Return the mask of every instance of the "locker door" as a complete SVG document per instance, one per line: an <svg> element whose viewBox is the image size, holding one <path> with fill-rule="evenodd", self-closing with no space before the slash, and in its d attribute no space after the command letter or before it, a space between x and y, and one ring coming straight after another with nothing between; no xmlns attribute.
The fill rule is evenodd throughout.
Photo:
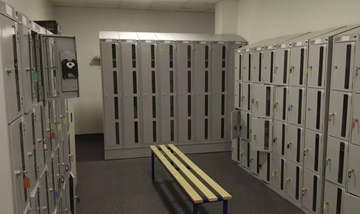
<svg viewBox="0 0 360 214"><path fill-rule="evenodd" d="M250 146L250 142L243 140L241 140L240 147L240 161L242 166L246 168L250 168Z"/></svg>
<svg viewBox="0 0 360 214"><path fill-rule="evenodd" d="M257 151L267 152L271 152L272 150L272 140L273 130L272 132L273 127L272 125L273 123L271 119L261 119L253 117L252 120L251 131L252 129L252 145L251 149Z"/></svg>
<svg viewBox="0 0 360 214"><path fill-rule="evenodd" d="M305 111L306 93L304 88L300 88L290 87L289 90L289 98L288 115L288 119L289 123L303 126L304 125Z"/></svg>
<svg viewBox="0 0 360 214"><path fill-rule="evenodd" d="M241 154L240 149L241 140L242 139L238 138L234 140L232 140L232 148L231 146L232 154L232 159L235 163L236 162L240 163L241 161L240 156L240 152Z"/></svg>
<svg viewBox="0 0 360 214"><path fill-rule="evenodd" d="M257 84L253 84L253 98L252 109L253 115L254 117L271 118L273 117L273 96L274 98L273 90L273 86L267 85Z"/></svg>
<svg viewBox="0 0 360 214"><path fill-rule="evenodd" d="M347 166L348 146L348 142L343 141L330 136L328 138L327 144L326 163L326 178L327 180L332 182L345 188L346 178L348 175Z"/></svg>
<svg viewBox="0 0 360 214"><path fill-rule="evenodd" d="M235 111L231 112L231 129L232 151L232 158L234 161L238 161L239 152L238 154L239 148L238 148L240 133L240 111Z"/></svg>
<svg viewBox="0 0 360 214"><path fill-rule="evenodd" d="M307 70L308 76L307 80L308 84L308 87L313 88L325 88L325 84L327 73L327 53L328 49L326 44L322 44L324 45L310 45L309 51L309 55L308 72Z"/></svg>
<svg viewBox="0 0 360 214"><path fill-rule="evenodd" d="M288 109L287 110L288 102L288 91L289 91L288 87L275 87L275 98L274 109L275 119L283 121L287 121L287 117Z"/></svg>
<svg viewBox="0 0 360 214"><path fill-rule="evenodd" d="M331 91L330 94L329 116L328 129L329 135L346 140L349 139L350 122L351 102L351 94L344 92L335 91Z"/></svg>
<svg viewBox="0 0 360 214"><path fill-rule="evenodd" d="M31 212L29 213L35 213L35 214L39 213L41 209L40 202L40 195L39 195L40 193L38 185L37 185L35 190L33 191L31 196L30 197L30 204L31 210L30 208Z"/></svg>
<svg viewBox="0 0 360 214"><path fill-rule="evenodd" d="M291 161L287 161L286 180L286 190L288 198L292 199L292 201L297 201L295 202L300 203L302 198L302 188L303 170L301 166L296 164Z"/></svg>
<svg viewBox="0 0 360 214"><path fill-rule="evenodd" d="M355 94L354 96L353 103L352 122L351 129L352 127L351 136L351 143L355 144L360 145L360 109L360 94Z"/></svg>
<svg viewBox="0 0 360 214"><path fill-rule="evenodd" d="M247 111L251 111L252 109L252 101L253 97L252 88L252 84L250 83L243 83L242 86L243 86L242 93L242 97L241 99L242 101L241 105L243 110Z"/></svg>
<svg viewBox="0 0 360 214"><path fill-rule="evenodd" d="M306 132L305 142L304 155L304 167L307 169L317 173L321 173L322 172L323 162L323 137L322 133L319 133L315 131L307 129Z"/></svg>
<svg viewBox="0 0 360 214"><path fill-rule="evenodd" d="M33 84L33 78L32 80L33 72L30 62L30 50L31 50L30 46L30 42L31 36L30 31L27 26L21 25L19 27L20 32L21 54L21 65L23 85L23 89L24 95L23 94L24 102L24 107L25 113L27 113L32 109L33 105L33 93L35 93L32 86Z"/></svg>
<svg viewBox="0 0 360 214"><path fill-rule="evenodd" d="M271 84L273 83L274 73L274 59L275 51L270 51L268 50L263 52L263 58L262 67L263 73L262 71L263 79L263 83L266 84Z"/></svg>
<svg viewBox="0 0 360 214"><path fill-rule="evenodd" d="M260 152L259 157L259 161L258 165L259 169L259 175L260 179L266 182L266 183L270 183L271 173L271 153Z"/></svg>
<svg viewBox="0 0 360 214"><path fill-rule="evenodd" d="M287 129L288 124L280 121L275 120L274 123L274 128L273 126L274 131L273 150L274 153L280 156L281 156L285 157L286 153L287 138L288 132L288 127Z"/></svg>
<svg viewBox="0 0 360 214"><path fill-rule="evenodd" d="M263 53L261 52L253 52L252 57L252 71L251 69L252 77L252 81L255 83L261 83L262 81L262 67Z"/></svg>
<svg viewBox="0 0 360 214"><path fill-rule="evenodd" d="M289 74L289 84L292 86L304 86L305 84L306 79L307 53L307 48L305 47L295 47L291 49L290 65Z"/></svg>
<svg viewBox="0 0 360 214"><path fill-rule="evenodd" d="M242 58L243 54L235 54L235 81L242 81Z"/></svg>
<svg viewBox="0 0 360 214"><path fill-rule="evenodd" d="M348 91L352 91L353 86L352 84L353 78L354 64L355 42L347 42L345 43L336 43L334 44L333 53L333 62L331 82L331 88L334 90Z"/></svg>
<svg viewBox="0 0 360 214"><path fill-rule="evenodd" d="M39 214L48 214L50 210L49 209L49 203L48 190L47 175L48 177L47 168L41 176L40 175L39 184L39 189L40 207L44 210Z"/></svg>
<svg viewBox="0 0 360 214"><path fill-rule="evenodd" d="M288 138L287 149L286 156L287 154L287 159L302 165L303 160L304 142L304 129L301 127L296 126L291 124L289 124L288 129Z"/></svg>
<svg viewBox="0 0 360 214"><path fill-rule="evenodd" d="M250 170L253 174L258 175L259 175L260 170L259 163L260 152L258 151L252 150L252 149L251 147L249 159L250 165Z"/></svg>
<svg viewBox="0 0 360 214"><path fill-rule="evenodd" d="M352 214L357 211L355 210L360 210L360 198L347 193L344 194L343 210L343 214Z"/></svg>
<svg viewBox="0 0 360 214"><path fill-rule="evenodd" d="M345 190L342 188L328 181L325 181L325 190L324 197L323 214L342 214L343 206L343 202L344 194Z"/></svg>
<svg viewBox="0 0 360 214"><path fill-rule="evenodd" d="M235 82L235 86L234 97L235 108L242 109L242 82Z"/></svg>
<svg viewBox="0 0 360 214"><path fill-rule="evenodd" d="M242 111L241 112L241 123L240 121L241 127L241 138L246 140L250 140L252 123L252 117L251 113L246 112Z"/></svg>
<svg viewBox="0 0 360 214"><path fill-rule="evenodd" d="M38 171L39 173L43 172L43 170L45 166L46 156L46 152L44 149L44 144L45 140L43 134L43 114L43 106L39 105L36 105L32 114L33 114L34 120L34 130L35 128L34 134L35 146L36 160Z"/></svg>
<svg viewBox="0 0 360 214"><path fill-rule="evenodd" d="M322 193L321 186L322 180L320 176L309 171L305 169L304 170L304 182L302 191L303 197L303 206L304 208L312 213L320 214L322 209L321 194Z"/></svg>
<svg viewBox="0 0 360 214"><path fill-rule="evenodd" d="M51 214L54 210L56 205L56 201L58 194L55 175L56 165L54 157L52 156L50 159L48 166L49 168L46 176L47 178L47 192L49 203L49 210Z"/></svg>
<svg viewBox="0 0 360 214"><path fill-rule="evenodd" d="M309 88L307 91L307 105L306 110L307 108L306 117L306 127L313 130L317 130L321 131L323 130L325 111L325 94L324 90L313 89Z"/></svg>
<svg viewBox="0 0 360 214"><path fill-rule="evenodd" d="M37 179L37 169L36 156L34 142L34 126L33 115L34 114L30 113L25 115L24 120L25 129L24 132L25 132L24 139L24 148L25 170L27 171L27 175L30 180L30 189L34 189L35 182Z"/></svg>
<svg viewBox="0 0 360 214"><path fill-rule="evenodd" d="M273 186L274 187L283 192L285 192L285 177L286 161L285 159L280 157L280 156L273 154L272 157L273 158L272 163L272 175L271 182Z"/></svg>
<svg viewBox="0 0 360 214"><path fill-rule="evenodd" d="M290 49L277 49L275 54L276 54L275 60L274 73L274 84L277 85L287 85L289 77L288 76L289 67L290 59Z"/></svg>
<svg viewBox="0 0 360 214"><path fill-rule="evenodd" d="M243 54L243 63L242 75L243 81L248 82L250 82L252 80L251 77L252 58L252 53L246 52L244 53Z"/></svg>
<svg viewBox="0 0 360 214"><path fill-rule="evenodd" d="M351 144L349 146L348 174L347 189L347 191L350 193L354 195L360 196L360 163L360 146Z"/></svg>

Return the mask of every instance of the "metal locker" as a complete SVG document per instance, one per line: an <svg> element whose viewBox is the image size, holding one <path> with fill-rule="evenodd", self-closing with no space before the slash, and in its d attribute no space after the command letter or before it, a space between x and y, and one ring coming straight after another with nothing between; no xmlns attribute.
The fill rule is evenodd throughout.
<svg viewBox="0 0 360 214"><path fill-rule="evenodd" d="M246 168L250 168L250 148L251 146L249 141L241 140L240 143L240 161L242 166Z"/></svg>
<svg viewBox="0 0 360 214"><path fill-rule="evenodd" d="M354 144L360 145L360 121L359 123L360 117L360 94L356 94L354 95L353 104L352 118L351 133L351 143Z"/></svg>
<svg viewBox="0 0 360 214"><path fill-rule="evenodd" d="M242 109L242 82L235 82L234 98L235 108L240 109Z"/></svg>
<svg viewBox="0 0 360 214"><path fill-rule="evenodd" d="M287 159L302 165L303 161L304 153L303 154L304 148L304 128L289 124L288 129L288 138L286 155Z"/></svg>
<svg viewBox="0 0 360 214"><path fill-rule="evenodd" d="M41 175L39 181L39 191L40 205L41 209L40 210L40 214L48 214L50 210L49 209L49 205L48 184L47 180L48 178L48 172L46 167L45 169Z"/></svg>
<svg viewBox="0 0 360 214"><path fill-rule="evenodd" d="M322 192L322 178L318 175L306 169L304 169L304 178L303 176L304 181L302 190L303 208L312 213L319 214L320 214L323 207L322 206L321 196Z"/></svg>
<svg viewBox="0 0 360 214"><path fill-rule="evenodd" d="M271 170L272 168L271 174L272 178L271 179L271 183L273 187L283 192L285 192L285 177L286 161L285 159L275 154L273 154L272 157L272 165Z"/></svg>
<svg viewBox="0 0 360 214"><path fill-rule="evenodd" d="M320 174L322 173L323 163L323 147L324 149L323 140L323 134L309 129L306 130L306 131L304 151L304 167L309 170Z"/></svg>
<svg viewBox="0 0 360 214"><path fill-rule="evenodd" d="M294 86L304 86L305 84L306 79L307 61L307 47L302 46L304 47L295 47L291 49L290 65L289 74L289 85Z"/></svg>
<svg viewBox="0 0 360 214"><path fill-rule="evenodd" d="M271 50L266 50L264 51L263 52L263 58L262 67L263 73L262 71L263 79L263 83L266 84L271 84L273 83L274 73L274 63L275 51Z"/></svg>
<svg viewBox="0 0 360 214"><path fill-rule="evenodd" d="M252 148L251 148L249 156L250 171L254 174L257 175L259 175L260 169L259 164L259 160L260 152L258 151L252 150Z"/></svg>
<svg viewBox="0 0 360 214"><path fill-rule="evenodd" d="M332 59L333 57L332 67L331 88L332 90L348 91L348 92L352 91L353 85L353 79L355 48L355 42L351 42L337 43L335 41L334 45Z"/></svg>
<svg viewBox="0 0 360 214"><path fill-rule="evenodd" d="M348 154L348 142L329 136L327 142L327 151L325 161L326 179L340 186L345 187L346 179L348 175L347 171L348 167L347 168Z"/></svg>
<svg viewBox="0 0 360 214"><path fill-rule="evenodd" d="M252 82L257 83L261 83L263 78L262 75L262 66L263 52L253 52L252 55L252 66L251 70L252 76Z"/></svg>
<svg viewBox="0 0 360 214"><path fill-rule="evenodd" d="M252 60L252 53L246 52L243 53L242 73L242 77L243 81L248 82L250 82L252 80L251 76Z"/></svg>
<svg viewBox="0 0 360 214"><path fill-rule="evenodd" d="M225 119L225 121L226 127L225 125L226 138L231 135L231 127L229 122L227 121L230 121L230 112L234 110L234 102L235 104L234 96L235 86L234 82L235 70L235 56L234 54L236 50L237 49L242 47L242 45L238 43L238 44L230 42L229 41L227 51L225 55L226 63L225 61L226 73L226 86L225 84L226 90L225 88L226 94L225 98L226 102Z"/></svg>
<svg viewBox="0 0 360 214"><path fill-rule="evenodd" d="M276 120L287 121L287 117L288 109L287 110L288 104L288 96L289 88L287 87L286 87L279 86L275 87L275 93L274 110L275 118Z"/></svg>
<svg viewBox="0 0 360 214"><path fill-rule="evenodd" d="M30 213L35 213L33 214L41 213L41 209L40 198L40 190L39 183L37 183L35 187L31 193L30 199L30 203L31 211Z"/></svg>
<svg viewBox="0 0 360 214"><path fill-rule="evenodd" d="M45 131L43 129L44 116L43 115L44 108L41 104L37 104L34 108L32 114L33 119L34 123L34 137L35 151L35 155L37 166L38 173L44 172L43 171L45 166L46 160L46 151L44 147L44 146L47 147L47 144L45 144L45 138L44 140L45 135Z"/></svg>
<svg viewBox="0 0 360 214"><path fill-rule="evenodd" d="M243 64L242 60L243 54L241 54L235 53L235 73L234 75L235 81L242 81L242 62Z"/></svg>
<svg viewBox="0 0 360 214"><path fill-rule="evenodd" d="M47 194L50 214L51 213L55 210L53 209L55 209L58 196L58 192L56 180L56 159L54 158L54 154L50 157L50 161L48 163L48 171L46 171L46 175L47 179L46 178L47 186Z"/></svg>
<svg viewBox="0 0 360 214"><path fill-rule="evenodd" d="M23 143L24 141L23 149L22 147L24 153L25 169L27 176L30 180L30 190L34 189L35 182L37 179L37 169L36 154L34 138L34 126L33 115L34 114L30 113L29 114L25 114L24 119L24 136Z"/></svg>
<svg viewBox="0 0 360 214"><path fill-rule="evenodd" d="M288 124L280 121L275 120L274 122L273 129L274 131L273 136L274 134L273 141L273 150L274 154L276 154L280 156L285 157L286 153L287 138L288 132Z"/></svg>
<svg viewBox="0 0 360 214"><path fill-rule="evenodd" d="M286 191L288 199L289 201L289 197L292 203L301 203L302 199L302 187L303 181L302 183L303 175L303 168L299 165L296 164L291 161L287 161L286 174Z"/></svg>
<svg viewBox="0 0 360 214"><path fill-rule="evenodd" d="M313 44L315 45L310 45L309 52L309 59L307 71L308 78L307 79L307 83L309 88L325 88L326 81L327 75L327 69L328 49L326 44L319 45Z"/></svg>
<svg viewBox="0 0 360 214"><path fill-rule="evenodd" d="M360 196L360 183L359 185L360 179L360 146L351 144L349 146L348 172L347 189L347 191L350 193L354 195Z"/></svg>
<svg viewBox="0 0 360 214"><path fill-rule="evenodd" d="M241 134L241 138L246 140L250 140L251 138L251 137L252 129L251 131L252 125L252 117L251 113L246 112L242 111L241 112L241 119L240 124Z"/></svg>
<svg viewBox="0 0 360 214"><path fill-rule="evenodd" d="M253 117L252 120L251 128L252 132L252 137L251 141L252 143L251 150L266 152L271 152L272 150L273 130L273 121L270 119L261 119Z"/></svg>
<svg viewBox="0 0 360 214"><path fill-rule="evenodd" d="M307 93L307 104L306 111L307 109L306 116L306 127L313 130L317 130L322 131L324 127L325 107L325 91L321 89L316 89L308 88Z"/></svg>
<svg viewBox="0 0 360 214"><path fill-rule="evenodd" d="M345 189L342 188L328 181L325 181L325 190L324 197L323 214L342 214L343 206L343 201Z"/></svg>
<svg viewBox="0 0 360 214"><path fill-rule="evenodd" d="M231 146L232 152L232 159L235 161L239 161L239 149L240 138L240 119L241 115L239 114L242 112L238 111L235 111L231 112L231 132L232 148Z"/></svg>
<svg viewBox="0 0 360 214"><path fill-rule="evenodd" d="M273 117L273 100L274 95L273 90L273 86L269 85L256 84L252 84L253 92L252 108L252 112L254 117L271 118Z"/></svg>
<svg viewBox="0 0 360 214"><path fill-rule="evenodd" d="M351 103L351 99L352 95L349 93L337 91L331 91L330 94L329 116L328 129L329 135L346 140L350 139L349 138L350 127Z"/></svg>
<svg viewBox="0 0 360 214"><path fill-rule="evenodd" d="M342 214L355 214L353 213L357 211L355 210L360 210L360 198L347 193L344 194L343 206L343 210Z"/></svg>
<svg viewBox="0 0 360 214"><path fill-rule="evenodd" d="M260 179L267 183L270 183L271 181L271 153L261 152L259 154L258 166L259 168L259 175Z"/></svg>
<svg viewBox="0 0 360 214"><path fill-rule="evenodd" d="M289 90L289 96L288 115L288 122L292 124L294 124L302 126L304 125L305 113L306 92L305 88L300 88L290 87Z"/></svg>
<svg viewBox="0 0 360 214"><path fill-rule="evenodd" d="M288 83L288 79L289 79L288 75L290 60L290 49L283 49L279 48L281 49L276 49L275 53L274 70L274 76L273 83L276 85L287 85Z"/></svg>
<svg viewBox="0 0 360 214"><path fill-rule="evenodd" d="M249 111L253 110L252 109L252 101L253 97L252 88L252 84L250 83L244 83L246 82L242 83L242 92L241 101L242 101L240 105L242 106L242 110Z"/></svg>

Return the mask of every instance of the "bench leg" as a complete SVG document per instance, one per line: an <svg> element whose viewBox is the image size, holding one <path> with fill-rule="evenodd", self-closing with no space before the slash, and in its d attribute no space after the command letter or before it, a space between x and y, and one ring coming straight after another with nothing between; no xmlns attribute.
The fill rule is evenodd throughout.
<svg viewBox="0 0 360 214"><path fill-rule="evenodd" d="M229 201L225 200L223 202L223 214L228 214L228 202Z"/></svg>
<svg viewBox="0 0 360 214"><path fill-rule="evenodd" d="M152 168L152 179L154 182L155 178L155 163L154 156L154 152L151 153Z"/></svg>
<svg viewBox="0 0 360 214"><path fill-rule="evenodd" d="M198 204L193 204L193 214L198 214Z"/></svg>

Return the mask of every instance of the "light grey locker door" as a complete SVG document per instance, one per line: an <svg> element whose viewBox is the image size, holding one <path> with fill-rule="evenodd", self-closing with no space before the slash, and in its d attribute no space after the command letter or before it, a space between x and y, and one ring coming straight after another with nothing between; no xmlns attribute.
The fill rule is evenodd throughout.
<svg viewBox="0 0 360 214"><path fill-rule="evenodd" d="M240 131L240 120L241 114L240 116L240 111L234 111L232 112L231 113L231 132L232 148L231 146L232 152L232 159L235 161L239 161L239 155Z"/></svg>
<svg viewBox="0 0 360 214"><path fill-rule="evenodd" d="M272 51L268 50L263 52L262 68L263 82L265 84L271 84L273 83L274 73L274 63L275 51Z"/></svg>
<svg viewBox="0 0 360 214"><path fill-rule="evenodd" d="M306 77L307 63L307 56L308 50L307 52L307 47L295 47L291 49L290 67L289 72L289 84L292 86L305 86Z"/></svg>
<svg viewBox="0 0 360 214"><path fill-rule="evenodd" d="M342 188L328 181L325 181L325 190L324 197L323 214L342 214L345 189Z"/></svg>
<svg viewBox="0 0 360 214"><path fill-rule="evenodd" d="M252 80L251 77L252 58L252 54L248 52L244 52L246 53L243 53L242 73L242 77L243 81L248 82L250 82Z"/></svg>
<svg viewBox="0 0 360 214"><path fill-rule="evenodd" d="M287 138L288 128L287 129L288 124L280 121L275 120L274 122L273 131L274 129L273 148L273 153L278 155L281 156L285 157L286 153Z"/></svg>
<svg viewBox="0 0 360 214"><path fill-rule="evenodd" d="M331 91L330 94L329 116L328 129L329 135L346 140L348 140L350 136L349 136L351 121L350 122L351 105L351 101L352 97L351 93L342 92L338 91Z"/></svg>
<svg viewBox="0 0 360 214"><path fill-rule="evenodd" d="M288 115L288 119L289 123L298 125L302 126L304 125L305 113L305 112L306 93L304 88L290 87L289 90L289 98Z"/></svg>
<svg viewBox="0 0 360 214"><path fill-rule="evenodd" d="M323 141L323 134L318 132L308 129L307 128L306 133L304 151L304 167L307 169L317 173L322 173L323 163L323 146L324 148Z"/></svg>
<svg viewBox="0 0 360 214"><path fill-rule="evenodd" d="M259 175L260 179L267 183L270 183L271 181L271 153L260 152L259 155L259 161L258 165L259 169Z"/></svg>
<svg viewBox="0 0 360 214"><path fill-rule="evenodd" d="M343 210L342 214L353 214L355 212L360 210L360 198L347 193L344 194Z"/></svg>
<svg viewBox="0 0 360 214"><path fill-rule="evenodd" d="M358 145L360 145L360 94L356 94L354 95L353 104L352 120L351 127L352 131L351 132L351 143Z"/></svg>
<svg viewBox="0 0 360 214"><path fill-rule="evenodd" d="M252 117L251 113L246 112L242 111L241 112L241 122L240 120L241 128L241 138L246 140L250 140L252 131L251 132L252 124Z"/></svg>
<svg viewBox="0 0 360 214"><path fill-rule="evenodd" d="M253 117L252 120L251 128L252 132L252 143L251 150L266 152L272 152L273 127L273 123L271 119L261 119Z"/></svg>
<svg viewBox="0 0 360 214"><path fill-rule="evenodd" d="M261 52L253 52L252 55L252 71L251 69L252 77L252 81L255 83L261 83L262 81L262 75L263 77L262 71L262 67L263 53Z"/></svg>
<svg viewBox="0 0 360 214"><path fill-rule="evenodd" d="M325 165L326 171L326 178L327 180L332 182L343 187L345 187L346 179L348 175L347 171L348 167L347 168L348 152L348 142L329 136L327 142L327 151L325 161L326 161Z"/></svg>
<svg viewBox="0 0 360 214"><path fill-rule="evenodd" d="M287 87L275 87L275 96L274 109L275 119L283 121L287 121L288 105L288 96L289 88Z"/></svg>
<svg viewBox="0 0 360 214"><path fill-rule="evenodd" d="M321 196L322 190L321 188L322 180L320 176L306 169L304 169L304 180L302 192L303 196L303 206L306 210L311 212L312 213L320 214L323 207L322 206Z"/></svg>
<svg viewBox="0 0 360 214"><path fill-rule="evenodd" d="M271 118L273 117L273 105L274 95L273 86L269 85L256 84L252 84L253 90L253 95L252 112L254 117Z"/></svg>
<svg viewBox="0 0 360 214"><path fill-rule="evenodd" d="M351 144L349 146L349 151L348 168L348 172L347 191L350 193L354 195L360 196L360 150L360 146Z"/></svg>
<svg viewBox="0 0 360 214"><path fill-rule="evenodd" d="M327 53L328 51L327 46L328 45L325 44L321 45L310 45L309 52L309 59L307 73L308 77L307 81L308 85L308 87L313 88L325 88L326 79L327 75L327 61L328 57Z"/></svg>
<svg viewBox="0 0 360 214"><path fill-rule="evenodd" d="M313 130L317 130L322 131L324 127L325 113L325 94L324 90L320 89L316 89L308 88L307 93L307 97L306 118L306 127Z"/></svg>
<svg viewBox="0 0 360 214"><path fill-rule="evenodd" d="M33 78L32 80L33 71L31 67L30 60L30 49L31 51L30 44L30 40L31 38L30 31L27 26L21 25L19 27L20 32L21 54L21 59L22 81L23 87L24 96L23 94L24 111L27 113L32 109L33 105L33 93L35 93L32 86L33 84Z"/></svg>
<svg viewBox="0 0 360 214"><path fill-rule="evenodd" d="M242 56L244 55L240 54L235 54L235 73L234 75L235 81L242 81Z"/></svg>
<svg viewBox="0 0 360 214"><path fill-rule="evenodd" d="M253 174L258 175L259 175L260 170L259 166L258 162L259 164L259 160L260 152L258 151L252 150L252 149L251 147L249 159L250 166L250 170Z"/></svg>
<svg viewBox="0 0 360 214"><path fill-rule="evenodd" d="M271 177L272 175L271 182L272 186L277 189L283 192L285 192L285 176L286 164L286 160L283 158L275 154L273 154L272 157L272 166Z"/></svg>
<svg viewBox="0 0 360 214"><path fill-rule="evenodd" d="M302 198L302 187L303 181L302 183L303 175L303 170L301 166L296 164L291 161L287 161L286 176L286 192L288 197L300 203Z"/></svg>
<svg viewBox="0 0 360 214"><path fill-rule="evenodd" d="M234 98L235 108L242 109L242 100L241 102L242 96L242 82L235 82Z"/></svg>
<svg viewBox="0 0 360 214"><path fill-rule="evenodd" d="M348 91L352 91L353 85L354 64L355 46L355 42L346 42L344 43L335 43L333 49L333 59L331 83L331 88L334 90Z"/></svg>
<svg viewBox="0 0 360 214"><path fill-rule="evenodd" d="M288 83L288 79L289 79L288 75L290 60L290 49L277 49L275 53L276 57L275 56L274 67L274 84L277 85L287 85Z"/></svg>
<svg viewBox="0 0 360 214"><path fill-rule="evenodd" d="M43 114L43 106L39 105L36 105L33 112L32 112L34 119L34 134L35 152L36 162L38 170L39 173L43 172L45 166L46 158L46 152L44 148L45 140L43 134L44 136L46 129L43 133L43 119L44 121Z"/></svg>
<svg viewBox="0 0 360 214"><path fill-rule="evenodd" d="M24 139L24 150L25 168L27 172L27 175L30 180L30 189L34 189L35 182L37 179L37 167L35 149L34 143L35 145L34 138L34 120L32 112L30 113L25 115L24 118L24 123L25 127L24 132L25 132Z"/></svg>
<svg viewBox="0 0 360 214"><path fill-rule="evenodd" d="M288 129L288 138L287 149L286 156L287 154L287 159L302 165L303 160L304 142L304 128L289 124Z"/></svg>
<svg viewBox="0 0 360 214"><path fill-rule="evenodd" d="M252 88L252 84L250 83L244 83L246 82L242 83L242 99L241 97L242 102L241 105L243 110L247 111L251 111L252 109L252 101L253 97Z"/></svg>
<svg viewBox="0 0 360 214"><path fill-rule="evenodd" d="M251 148L250 142L243 140L241 140L240 145L240 161L242 166L246 168L250 168L250 146Z"/></svg>

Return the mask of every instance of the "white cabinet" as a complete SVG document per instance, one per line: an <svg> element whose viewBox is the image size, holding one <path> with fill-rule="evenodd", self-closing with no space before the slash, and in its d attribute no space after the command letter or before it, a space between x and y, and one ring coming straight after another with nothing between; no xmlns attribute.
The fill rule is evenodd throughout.
<svg viewBox="0 0 360 214"><path fill-rule="evenodd" d="M308 65L309 65L307 73L308 73L308 77L307 81L309 89L310 88L325 88L325 84L327 76L327 61L328 57L327 50L328 52L327 46L326 44L318 45L313 44L315 45L310 45L309 52L309 60Z"/></svg>
<svg viewBox="0 0 360 214"><path fill-rule="evenodd" d="M304 169L304 180L302 192L303 196L303 208L312 213L320 214L323 207L322 206L321 196L322 192L322 180L320 176L306 169Z"/></svg>
<svg viewBox="0 0 360 214"><path fill-rule="evenodd" d="M286 175L286 191L288 200L295 204L299 206L301 202L302 198L302 190L301 192L302 187L303 171L301 166L294 163L290 161L287 162Z"/></svg>
<svg viewBox="0 0 360 214"><path fill-rule="evenodd" d="M288 75L290 60L290 49L281 49L281 48L276 50L275 62L274 69L274 84L279 85L288 85L288 79L289 79Z"/></svg>
<svg viewBox="0 0 360 214"><path fill-rule="evenodd" d="M343 209L343 201L345 189L338 186L328 181L325 181L325 190L324 197L323 214L341 214Z"/></svg>
<svg viewBox="0 0 360 214"><path fill-rule="evenodd" d="M242 109L242 82L235 82L234 91L234 105L235 105L234 107L238 109Z"/></svg>
<svg viewBox="0 0 360 214"><path fill-rule="evenodd" d="M274 134L273 143L273 153L278 155L281 156L285 157L286 153L287 138L288 128L288 124L284 122L275 120L274 123L273 129L274 131L273 136Z"/></svg>
<svg viewBox="0 0 360 214"><path fill-rule="evenodd" d="M241 138L246 140L250 140L251 138L252 117L251 113L247 112L241 111L241 119L240 123L241 131Z"/></svg>
<svg viewBox="0 0 360 214"><path fill-rule="evenodd" d="M252 55L252 68L251 72L252 76L252 82L257 83L261 83L262 81L262 65L263 53L261 52L254 52Z"/></svg>
<svg viewBox="0 0 360 214"><path fill-rule="evenodd" d="M303 160L304 142L304 128L289 124L288 129L288 139L286 156L288 160L290 160L299 164L302 164Z"/></svg>
<svg viewBox="0 0 360 214"><path fill-rule="evenodd" d="M286 159L281 157L275 154L272 155L272 160L271 183L273 187L281 191L281 192L285 192L285 175L286 163Z"/></svg>
<svg viewBox="0 0 360 214"><path fill-rule="evenodd" d="M252 58L252 54L247 52L243 53L243 63L242 67L243 69L242 68L243 81L248 82L252 81L251 80L251 74Z"/></svg>
<svg viewBox="0 0 360 214"><path fill-rule="evenodd" d="M252 84L250 83L243 83L242 86L242 94L241 98L242 102L240 105L242 106L242 110L249 111L253 110L252 109L252 101L253 97L252 90Z"/></svg>
<svg viewBox="0 0 360 214"><path fill-rule="evenodd" d="M263 83L267 84L271 84L273 83L274 73L274 67L275 51L271 50L266 50L263 52L262 71L263 79Z"/></svg>
<svg viewBox="0 0 360 214"><path fill-rule="evenodd" d="M259 178L263 181L267 183L270 183L271 179L271 153L260 152L259 155L258 165L259 167Z"/></svg>
<svg viewBox="0 0 360 214"><path fill-rule="evenodd" d="M307 129L306 132L304 151L304 165L305 169L321 174L323 166L323 146L324 148L323 141L323 134L312 130Z"/></svg>
<svg viewBox="0 0 360 214"><path fill-rule="evenodd" d="M344 194L343 206L343 210L342 214L353 214L360 210L360 198L347 193Z"/></svg>
<svg viewBox="0 0 360 214"><path fill-rule="evenodd" d="M306 79L307 51L307 47L302 46L304 47L295 47L291 49L290 69L289 70L289 84L292 86L304 86L305 84Z"/></svg>
<svg viewBox="0 0 360 214"><path fill-rule="evenodd" d="M360 94L356 94L354 95L353 104L352 120L351 125L351 143L355 144L360 146Z"/></svg>
<svg viewBox="0 0 360 214"><path fill-rule="evenodd" d="M348 169L347 174L348 178L347 185L347 191L352 194L358 196L360 196L360 146L351 144L349 146L349 150Z"/></svg>

